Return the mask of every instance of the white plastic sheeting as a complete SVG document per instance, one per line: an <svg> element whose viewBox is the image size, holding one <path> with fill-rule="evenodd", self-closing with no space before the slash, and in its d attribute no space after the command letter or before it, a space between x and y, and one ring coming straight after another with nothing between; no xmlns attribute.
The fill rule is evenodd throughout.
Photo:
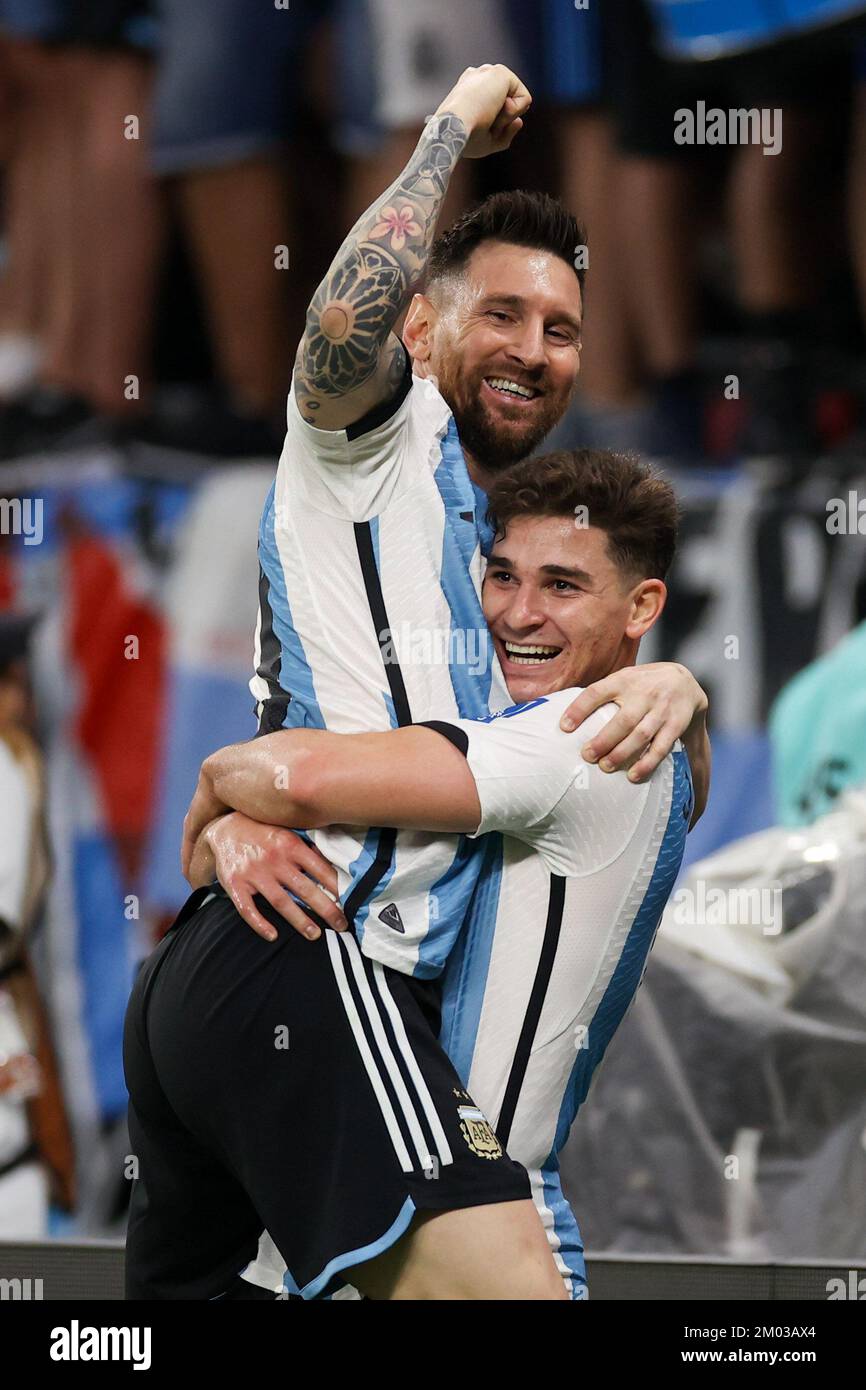
<svg viewBox="0 0 866 1390"><path fill-rule="evenodd" d="M642 988L612 1044L563 1154L562 1173L589 1251L722 1255L740 1258L838 1259L861 1263L866 1255L866 789L845 794L835 812L802 829L774 829L749 837L692 866L668 905Z"/></svg>

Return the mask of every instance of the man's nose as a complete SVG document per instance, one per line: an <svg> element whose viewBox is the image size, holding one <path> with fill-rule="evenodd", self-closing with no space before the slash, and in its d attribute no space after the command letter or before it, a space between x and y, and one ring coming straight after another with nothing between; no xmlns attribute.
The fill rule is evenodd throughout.
<svg viewBox="0 0 866 1390"><path fill-rule="evenodd" d="M531 590L523 586L514 597L506 615L507 623L515 633L534 629L542 625L545 620L545 615L538 591Z"/></svg>
<svg viewBox="0 0 866 1390"><path fill-rule="evenodd" d="M523 363L526 367L535 368L542 366L546 360L546 347L543 323L530 320L520 324L509 346L512 355Z"/></svg>

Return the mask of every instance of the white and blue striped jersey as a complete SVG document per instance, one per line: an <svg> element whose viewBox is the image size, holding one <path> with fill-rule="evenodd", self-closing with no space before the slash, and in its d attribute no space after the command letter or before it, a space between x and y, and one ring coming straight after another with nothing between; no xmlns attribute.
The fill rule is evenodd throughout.
<svg viewBox="0 0 866 1390"><path fill-rule="evenodd" d="M484 554L491 539L486 522L486 496L470 480L451 411L433 384L408 371L398 399L347 430L323 431L306 424L290 391L285 444L260 526L260 607L253 693L257 701L261 732L299 726L350 732L385 730L425 720L483 716L510 703L480 604ZM431 978L440 972L460 926L471 887L465 868L476 852L467 839L401 831L334 827L310 833L312 840L338 871L341 900L365 954L405 973Z"/></svg>
<svg viewBox="0 0 866 1390"><path fill-rule="evenodd" d="M576 1298L585 1296L583 1253L578 1227L560 1188L557 1158L598 1063L638 989L661 915L678 873L694 802L687 756L679 744L646 785L636 786L621 774L608 775L581 760L580 749L616 711L613 705L599 710L573 735L559 730L560 717L578 692L570 689L482 720L437 725L466 755L480 795L484 857L466 923L448 963L443 981L443 1047L510 1154L528 1169L536 1202L560 1267Z"/></svg>

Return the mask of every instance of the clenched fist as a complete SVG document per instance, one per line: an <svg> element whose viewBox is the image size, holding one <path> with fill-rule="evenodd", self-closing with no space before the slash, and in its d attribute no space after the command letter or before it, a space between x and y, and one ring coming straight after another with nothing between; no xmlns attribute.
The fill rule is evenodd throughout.
<svg viewBox="0 0 866 1390"><path fill-rule="evenodd" d="M523 126L523 116L532 105L532 96L516 74L504 65L487 65L466 69L436 112L436 116L452 113L462 120L469 134L469 138L462 157L479 158L506 150Z"/></svg>

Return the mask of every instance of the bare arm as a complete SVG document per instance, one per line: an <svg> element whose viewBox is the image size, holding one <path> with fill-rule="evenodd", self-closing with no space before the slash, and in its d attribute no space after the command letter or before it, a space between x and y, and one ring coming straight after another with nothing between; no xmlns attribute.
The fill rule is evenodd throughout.
<svg viewBox="0 0 866 1390"><path fill-rule="evenodd" d="M308 423L326 430L344 429L393 393L405 370L405 350L393 330L427 264L441 207L453 171L461 156L479 157L507 148L522 125L521 113L527 110L532 98L517 77L504 66L467 69L426 127L409 163L389 189L363 215L343 243L309 306L305 331L298 350L294 387L299 410Z"/></svg>
<svg viewBox="0 0 866 1390"><path fill-rule="evenodd" d="M478 828L481 810L475 783L464 756L436 731L416 726L382 733L334 734L319 730L283 730L243 744L229 746L212 755L203 763L198 792L200 810L188 827L194 843L219 806L229 807L266 824L307 829L333 824L380 825L436 831L465 832Z"/></svg>

